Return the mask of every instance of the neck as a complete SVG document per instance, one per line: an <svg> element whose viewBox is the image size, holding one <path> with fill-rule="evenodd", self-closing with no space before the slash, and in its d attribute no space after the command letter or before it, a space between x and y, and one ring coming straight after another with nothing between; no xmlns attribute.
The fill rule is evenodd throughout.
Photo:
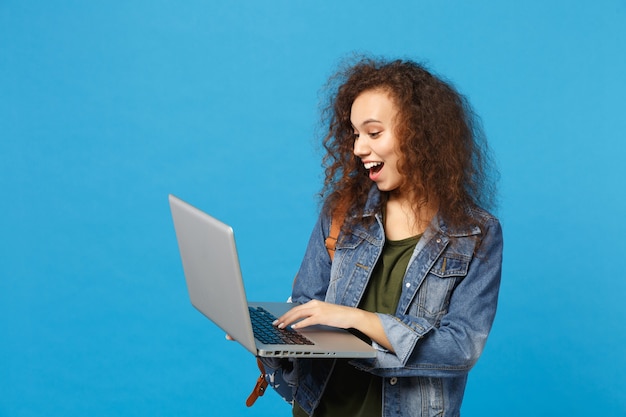
<svg viewBox="0 0 626 417"><path fill-rule="evenodd" d="M390 193L387 201L385 204L385 233L387 237L392 240L399 240L418 235L424 232L430 223L437 211L437 206L422 199L416 199L404 197L402 195Z"/></svg>

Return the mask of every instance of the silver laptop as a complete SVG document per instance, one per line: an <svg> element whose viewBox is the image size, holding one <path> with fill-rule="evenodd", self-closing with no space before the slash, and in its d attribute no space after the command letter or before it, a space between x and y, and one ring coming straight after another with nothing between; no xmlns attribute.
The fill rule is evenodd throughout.
<svg viewBox="0 0 626 417"><path fill-rule="evenodd" d="M170 194L169 200L188 290L192 305L229 335L256 356L271 357L321 357L354 358L374 357L376 353L370 345L348 331L327 326L311 326L310 328L295 330L288 328L282 331L271 325L274 318L279 317L295 305L290 303L270 302L247 302L232 228Z"/></svg>

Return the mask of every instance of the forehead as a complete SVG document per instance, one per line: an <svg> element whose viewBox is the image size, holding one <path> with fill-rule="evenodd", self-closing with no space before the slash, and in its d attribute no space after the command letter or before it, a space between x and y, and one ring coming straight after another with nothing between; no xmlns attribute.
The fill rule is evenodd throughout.
<svg viewBox="0 0 626 417"><path fill-rule="evenodd" d="M391 122L397 113L397 109L393 99L387 91L379 89L367 90L358 95L352 104L350 119L353 124L361 123L368 120L384 122Z"/></svg>

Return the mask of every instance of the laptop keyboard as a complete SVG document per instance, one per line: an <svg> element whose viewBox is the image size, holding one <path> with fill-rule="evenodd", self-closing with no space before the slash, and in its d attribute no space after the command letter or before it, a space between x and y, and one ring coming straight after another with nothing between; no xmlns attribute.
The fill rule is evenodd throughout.
<svg viewBox="0 0 626 417"><path fill-rule="evenodd" d="M254 335L258 340L265 344L280 344L303 345L313 345L314 343L304 336L289 328L280 329L271 324L277 319L269 312L261 307L249 307L250 314Z"/></svg>

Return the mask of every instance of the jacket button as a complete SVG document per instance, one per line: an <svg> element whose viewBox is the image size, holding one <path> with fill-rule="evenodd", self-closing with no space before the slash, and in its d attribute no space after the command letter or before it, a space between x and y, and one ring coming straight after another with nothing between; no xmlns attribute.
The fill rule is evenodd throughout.
<svg viewBox="0 0 626 417"><path fill-rule="evenodd" d="M408 282L404 285L408 288L410 288L411 284L412 283Z"/></svg>
<svg viewBox="0 0 626 417"><path fill-rule="evenodd" d="M392 385L396 385L397 381L397 377L392 377L389 381L390 384Z"/></svg>
<svg viewBox="0 0 626 417"><path fill-rule="evenodd" d="M439 237L436 241L437 243L441 243L441 239Z"/></svg>

